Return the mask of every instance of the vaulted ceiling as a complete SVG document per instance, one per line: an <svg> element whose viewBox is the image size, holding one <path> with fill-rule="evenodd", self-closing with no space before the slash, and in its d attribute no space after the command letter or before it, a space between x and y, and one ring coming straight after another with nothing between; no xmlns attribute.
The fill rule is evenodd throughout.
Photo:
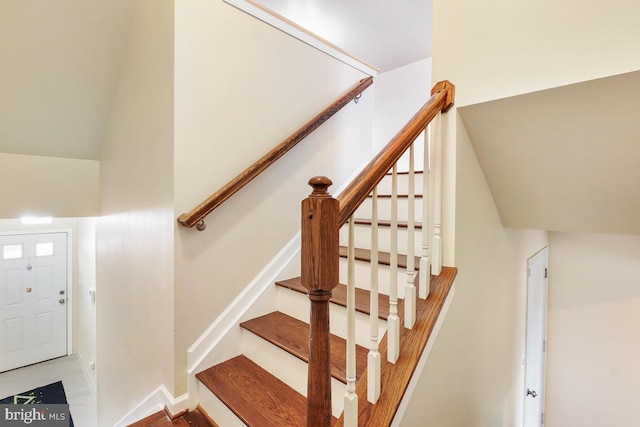
<svg viewBox="0 0 640 427"><path fill-rule="evenodd" d="M503 223L506 227L540 229L554 231L616 233L640 235L640 72L630 73L459 108L461 115L490 188Z"/></svg>
<svg viewBox="0 0 640 427"><path fill-rule="evenodd" d="M2 57L0 74L0 153L11 153L97 160L100 156L101 145L107 124L111 99L116 87L120 56L127 36L130 13L135 2L131 0L1 0L0 5L0 50ZM297 13L294 18L331 41L383 70L389 69L430 56L431 1L414 0L392 3L381 1L356 0L347 2L338 0L288 0L277 4Z"/></svg>
<svg viewBox="0 0 640 427"><path fill-rule="evenodd" d="M131 2L126 0L90 1L82 0L1 0L0 5L0 51L3 59L0 69L0 152L98 160L110 104L115 89L119 60L125 38Z"/></svg>

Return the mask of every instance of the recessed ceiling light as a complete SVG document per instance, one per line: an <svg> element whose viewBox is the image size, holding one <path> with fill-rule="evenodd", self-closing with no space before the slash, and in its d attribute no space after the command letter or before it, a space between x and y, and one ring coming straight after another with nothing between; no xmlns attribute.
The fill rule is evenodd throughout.
<svg viewBox="0 0 640 427"><path fill-rule="evenodd" d="M42 217L26 216L21 218L21 222L26 225L48 224L52 222L52 217Z"/></svg>

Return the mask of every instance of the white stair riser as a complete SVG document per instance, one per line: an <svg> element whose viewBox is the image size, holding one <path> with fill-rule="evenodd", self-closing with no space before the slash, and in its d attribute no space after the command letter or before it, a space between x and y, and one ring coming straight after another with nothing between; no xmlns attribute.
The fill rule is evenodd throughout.
<svg viewBox="0 0 640 427"><path fill-rule="evenodd" d="M355 248L371 249L371 226L367 224L356 224L354 230ZM390 252L391 240L391 228L386 226L382 227L378 226L378 251ZM406 254L408 251L407 241L409 236L407 228L399 227L397 235L397 243L398 253ZM421 234L421 229L415 229L414 234L414 255L419 256L421 252L422 239ZM348 246L348 226L343 226L340 230L340 244L344 246Z"/></svg>
<svg viewBox="0 0 640 427"><path fill-rule="evenodd" d="M211 418L215 420L218 425L226 427L246 427L246 424L239 419L220 399L203 384L199 380L197 383L197 391L199 404Z"/></svg>
<svg viewBox="0 0 640 427"><path fill-rule="evenodd" d="M369 262L355 260L355 284L357 288L369 290L371 281L371 265ZM390 287L390 266L379 264L378 273L378 281L379 293L388 295ZM407 281L407 273L405 268L399 268L397 273L398 297L403 299L404 295L404 288ZM346 258L340 258L340 283L347 284L348 272L347 273L348 264ZM417 262L414 268L418 269L419 267Z"/></svg>
<svg viewBox="0 0 640 427"><path fill-rule="evenodd" d="M409 182L409 174L397 174L397 194L408 194ZM387 174L383 179L378 186L378 194L392 194L392 176ZM423 174L416 173L414 176L414 194L423 194Z"/></svg>
<svg viewBox="0 0 640 427"><path fill-rule="evenodd" d="M307 394L308 364L296 357L250 332L243 329L242 347L244 355L305 397ZM343 410L343 399L346 389L346 385L333 377L331 381L332 395L332 412L334 416L338 417Z"/></svg>
<svg viewBox="0 0 640 427"><path fill-rule="evenodd" d="M284 313L301 321L308 323L310 317L308 297L304 294L284 288L278 286L278 311ZM346 340L347 333L346 328L346 308L335 304L330 304L330 317L331 333ZM368 349L370 340L369 335L369 316L360 312L356 312L356 343ZM383 319L379 321L379 337L381 338L386 330L386 323Z"/></svg>
<svg viewBox="0 0 640 427"><path fill-rule="evenodd" d="M391 198L378 198L378 219L391 220ZM367 198L360 207L356 210L355 217L358 218L371 218L372 216L371 206L372 202L372 198ZM403 221L408 220L408 198L398 198L398 220ZM423 214L423 203L422 198L416 198L415 201L414 220L418 222L422 222Z"/></svg>

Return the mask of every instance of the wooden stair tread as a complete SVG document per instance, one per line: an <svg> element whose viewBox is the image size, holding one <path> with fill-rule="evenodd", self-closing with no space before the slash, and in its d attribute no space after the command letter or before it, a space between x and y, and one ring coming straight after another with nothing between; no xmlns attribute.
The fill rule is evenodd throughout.
<svg viewBox="0 0 640 427"><path fill-rule="evenodd" d="M205 426L218 427L218 425L209 418L206 413L201 412L199 409L194 409L181 417L186 421L188 426L195 427Z"/></svg>
<svg viewBox="0 0 640 427"><path fill-rule="evenodd" d="M356 311L366 314L370 314L370 292L356 287L355 292L355 307ZM331 302L341 306L346 307L347 295L347 285L339 284L333 289ZM276 282L276 285L306 294L308 290L302 285L300 276L299 277L283 280ZM378 317L383 320L387 320L389 313L389 301L386 295L379 294L378 299L379 313Z"/></svg>
<svg viewBox="0 0 640 427"><path fill-rule="evenodd" d="M357 260L369 262L371 261L371 250L359 248L355 248L355 259ZM386 265L390 265L390 253L381 251L378 251L378 264ZM398 267L406 268L407 264L407 256L403 254L398 254ZM347 258L348 254L348 247L344 246L340 246L339 251L340 257ZM414 258L415 265L416 271L420 261L420 257L416 256Z"/></svg>
<svg viewBox="0 0 640 427"><path fill-rule="evenodd" d="M306 398L275 377L243 355L240 355L196 374L197 378L249 427L279 427L283 426L300 427L306 427Z"/></svg>
<svg viewBox="0 0 640 427"><path fill-rule="evenodd" d="M384 194L378 194L377 196L378 198L389 199L393 196L390 194L382 193ZM408 199L408 194L397 194L397 198L400 199ZM415 199L422 199L423 195L421 194L414 194ZM372 198L372 195L369 195L368 198Z"/></svg>
<svg viewBox="0 0 640 427"><path fill-rule="evenodd" d="M275 345L283 350L288 352L306 363L309 359L309 324L280 312L274 312L261 316L239 324L242 327ZM346 384L346 341L340 337L331 334L330 340L331 356L331 371L334 378ZM356 378L358 379L366 368L368 350L362 346L356 345Z"/></svg>
<svg viewBox="0 0 640 427"><path fill-rule="evenodd" d="M364 225L372 225L372 219L360 218L355 218L354 221L355 224ZM392 223L388 220L379 219L377 224L381 227L390 227ZM408 224L407 221L397 221L398 225L398 228L408 228ZM419 222L414 223L415 229L422 229L422 224L423 223Z"/></svg>
<svg viewBox="0 0 640 427"><path fill-rule="evenodd" d="M172 426L183 427L219 427L198 409L193 410L172 420L164 410L152 414L147 417L132 424L128 427L168 427Z"/></svg>
<svg viewBox="0 0 640 427"><path fill-rule="evenodd" d="M409 171L396 171L397 175L408 175L409 173ZM414 171L414 174L423 174L423 171ZM388 176L392 176L392 172L389 172L385 175Z"/></svg>

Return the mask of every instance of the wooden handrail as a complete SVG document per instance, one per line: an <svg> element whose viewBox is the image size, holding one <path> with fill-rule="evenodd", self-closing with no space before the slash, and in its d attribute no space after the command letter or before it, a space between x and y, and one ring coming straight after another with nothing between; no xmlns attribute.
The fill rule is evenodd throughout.
<svg viewBox="0 0 640 427"><path fill-rule="evenodd" d="M414 141L420 133L424 131L433 118L441 111L446 112L453 105L455 86L446 80L436 84L432 90L432 95L423 106L375 157L371 161L360 173L342 192L337 198L340 204L340 226L344 225L360 205L368 196Z"/></svg>
<svg viewBox="0 0 640 427"><path fill-rule="evenodd" d="M351 101L355 99L367 88L373 83L373 78L369 77L361 80L331 104L287 138L233 179L188 213L181 214L177 219L180 224L189 228L195 226L201 231L205 229L204 218L210 213L260 174L336 113Z"/></svg>

